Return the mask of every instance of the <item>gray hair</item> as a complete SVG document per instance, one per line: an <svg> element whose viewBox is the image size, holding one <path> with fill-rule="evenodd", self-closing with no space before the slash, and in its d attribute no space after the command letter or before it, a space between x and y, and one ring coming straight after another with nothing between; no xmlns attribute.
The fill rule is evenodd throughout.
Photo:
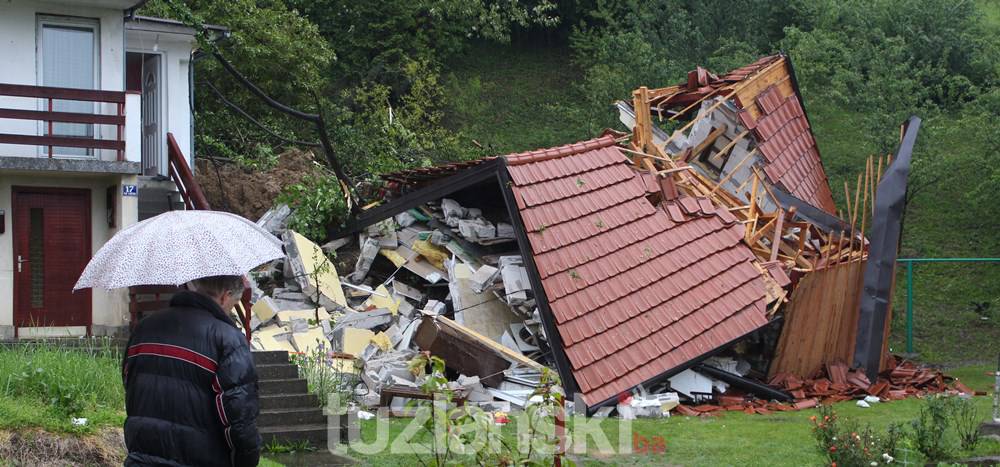
<svg viewBox="0 0 1000 467"><path fill-rule="evenodd" d="M225 275L221 276L213 276L196 279L189 282L193 290L211 296L219 296L228 291L234 295L241 295L244 289L244 282L242 276L234 276Z"/></svg>

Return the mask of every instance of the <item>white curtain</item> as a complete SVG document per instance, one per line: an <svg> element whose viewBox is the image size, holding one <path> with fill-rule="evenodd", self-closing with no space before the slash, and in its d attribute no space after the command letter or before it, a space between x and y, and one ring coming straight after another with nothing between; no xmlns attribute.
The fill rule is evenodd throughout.
<svg viewBox="0 0 1000 467"><path fill-rule="evenodd" d="M93 28L43 24L42 29L41 44L43 86L89 89L95 89L95 32ZM53 127L53 134L63 136L94 137L94 126L88 124L60 123L56 122ZM52 110L68 112L94 113L95 104L91 102L55 100ZM82 148L57 148L53 151L59 155L87 155L89 150ZM47 124L44 133L48 133Z"/></svg>

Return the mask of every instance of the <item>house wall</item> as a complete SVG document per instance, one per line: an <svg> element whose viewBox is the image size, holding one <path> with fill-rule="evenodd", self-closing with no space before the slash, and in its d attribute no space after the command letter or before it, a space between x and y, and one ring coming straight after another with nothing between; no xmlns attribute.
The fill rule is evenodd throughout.
<svg viewBox="0 0 1000 467"><path fill-rule="evenodd" d="M83 7L37 1L19 0L6 0L0 3L0 57L4 63L0 68L0 83L28 85L38 85L37 24L39 15L67 16L94 19L99 21L99 53L98 82L102 90L120 91L124 89L124 22L122 9ZM40 135L41 125L36 121L2 119L0 123L0 132L29 135ZM43 101L38 99L0 96L0 107L33 110L44 110ZM0 156L23 156L34 157L39 153L36 146L0 145ZM98 125L97 136L104 139L115 139L117 129L108 125ZM114 104L101 104L100 113L113 114L116 110ZM99 151L101 159L110 160L116 157L115 151Z"/></svg>
<svg viewBox="0 0 1000 467"><path fill-rule="evenodd" d="M5 211L4 221L5 233L0 234L0 338L10 338L14 336L13 321L13 277L14 273L12 213L12 187L17 186L27 186L89 189L91 193L91 249L94 254L118 231L136 222L138 214L138 197L121 197L122 189L116 189L115 228L109 228L107 220L106 191L110 185L137 184L137 177L133 175L93 175L76 173L54 174L42 174L35 172L0 172L0 209ZM92 333L96 335L111 334L124 328L128 321L128 299L126 290L107 291L96 289L92 295ZM55 328L56 336L60 331Z"/></svg>
<svg viewBox="0 0 1000 467"><path fill-rule="evenodd" d="M162 107L161 118L165 124L161 130L161 154L166 157L166 132L173 134L180 148L187 158L189 166L194 168L192 147L189 70L191 53L195 44L193 36L186 35L130 30L126 32L126 52L155 53L160 55L162 71L161 98Z"/></svg>

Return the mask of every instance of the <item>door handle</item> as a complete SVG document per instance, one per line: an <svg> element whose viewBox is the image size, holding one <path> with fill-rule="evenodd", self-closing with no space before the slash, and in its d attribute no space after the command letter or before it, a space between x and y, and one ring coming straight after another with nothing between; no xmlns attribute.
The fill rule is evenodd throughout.
<svg viewBox="0 0 1000 467"><path fill-rule="evenodd" d="M20 255L18 255L17 260L18 273L22 272L22 263L26 263L30 262L30 260L26 260Z"/></svg>

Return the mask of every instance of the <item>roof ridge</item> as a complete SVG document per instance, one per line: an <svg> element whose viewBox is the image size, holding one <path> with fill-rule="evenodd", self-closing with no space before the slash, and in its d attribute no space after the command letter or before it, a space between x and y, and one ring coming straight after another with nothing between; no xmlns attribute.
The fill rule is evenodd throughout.
<svg viewBox="0 0 1000 467"><path fill-rule="evenodd" d="M544 161L578 154L612 146L615 144L615 138L611 135L605 135L600 137L555 147L540 149L505 155L501 157L505 159L509 165L520 165Z"/></svg>

